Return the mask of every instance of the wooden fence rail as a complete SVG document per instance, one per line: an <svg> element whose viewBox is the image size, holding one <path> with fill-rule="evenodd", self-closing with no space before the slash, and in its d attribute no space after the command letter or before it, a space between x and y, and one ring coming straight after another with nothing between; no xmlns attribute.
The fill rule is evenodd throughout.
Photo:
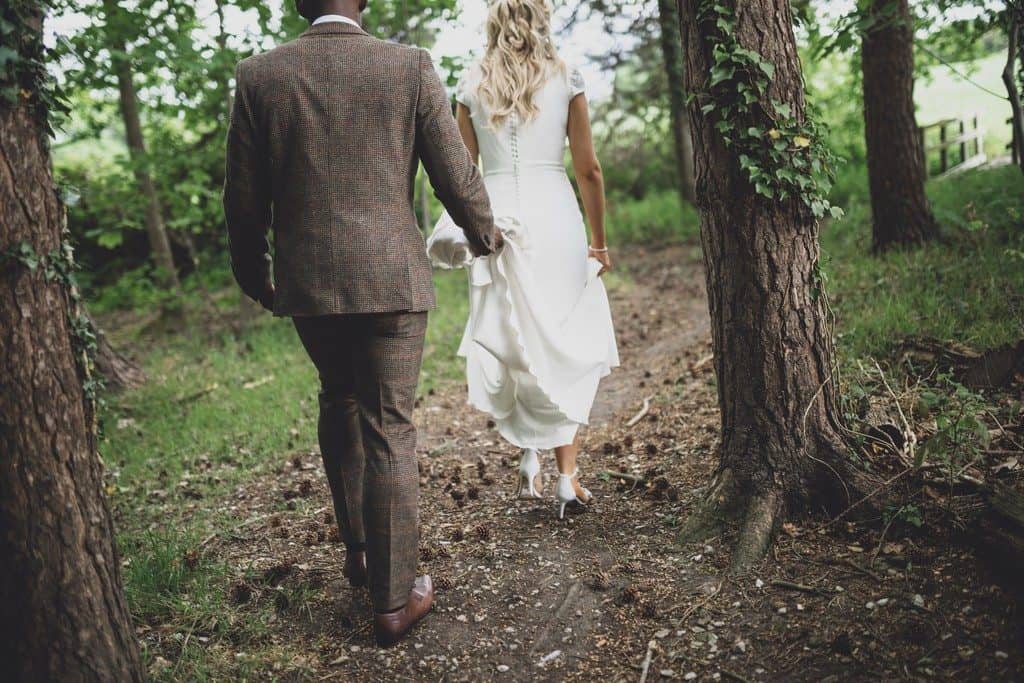
<svg viewBox="0 0 1024 683"><path fill-rule="evenodd" d="M976 167L985 163L987 159L984 149L984 132L979 125L979 118L976 113L963 117L945 119L919 127L924 153L924 164L929 177L943 175ZM938 141L929 141L929 130L938 129ZM931 162L932 153L938 151L938 164L936 168ZM950 149L956 149L956 163L950 164Z"/></svg>

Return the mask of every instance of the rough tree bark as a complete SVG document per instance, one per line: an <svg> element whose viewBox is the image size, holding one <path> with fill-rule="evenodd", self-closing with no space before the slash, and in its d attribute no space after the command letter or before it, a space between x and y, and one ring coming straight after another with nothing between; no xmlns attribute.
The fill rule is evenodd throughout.
<svg viewBox="0 0 1024 683"><path fill-rule="evenodd" d="M30 269L15 258L0 259L0 515L0 552L5 568L0 574L0 660L5 680L44 681L130 681L144 678L137 646L121 587L119 558L114 543L111 516L105 499L103 476L69 325L70 301L66 285L46 279L43 268ZM29 106L30 95L12 106L0 100L0 255L27 246L39 256L59 249L64 214L55 192L41 120ZM42 25L40 12L33 21L37 30Z"/></svg>
<svg viewBox="0 0 1024 683"><path fill-rule="evenodd" d="M1007 91L1012 113L1011 121L1012 129L1011 151L1013 162L1018 165L1020 169L1024 172L1024 106L1017 84L1017 64L1018 56L1021 51L1021 34L1024 21L1024 2L1009 2L1007 8L1007 30L1008 38L1007 61L1002 72L1002 79Z"/></svg>
<svg viewBox="0 0 1024 683"><path fill-rule="evenodd" d="M873 249L879 252L895 245L919 244L938 237L938 227L925 192L926 171L923 143L916 121L913 97L914 77L912 20L908 0L869 0L867 10L872 22L864 34L862 44L862 62L866 148L873 221Z"/></svg>
<svg viewBox="0 0 1024 683"><path fill-rule="evenodd" d="M696 154L697 193L721 417L719 464L707 497L685 526L683 538L689 541L716 533L733 517L742 521L733 556L733 569L742 572L760 559L769 547L776 525L788 515L808 510L844 509L859 502L871 479L853 466L834 404L833 349L823 297L816 296L816 270L819 258L818 225L809 210L797 200L769 200L756 193L739 164L740 150L728 147L715 126L716 114L702 114L700 97L689 106ZM737 20L734 34L743 46L776 65L769 95L789 105L799 121L804 117L804 89L788 0L715 0L732 9ZM713 26L704 25L697 10L709 0L679 0L686 86L689 91L706 93L711 69Z"/></svg>
<svg viewBox="0 0 1024 683"><path fill-rule="evenodd" d="M113 67L118 82L120 109L135 177L146 203L145 225L152 257L163 285L176 289L180 287L158 195L146 159L146 150L138 104L138 97L134 82L131 63L124 39L114 37L111 47ZM116 3L105 0L108 24L117 13Z"/></svg>
<svg viewBox="0 0 1024 683"><path fill-rule="evenodd" d="M680 195L684 202L694 203L696 198L693 142L688 113L686 107L686 93L683 81L681 45L678 30L679 18L675 0L658 0L661 48L668 86L671 122L673 133L674 151L680 178Z"/></svg>

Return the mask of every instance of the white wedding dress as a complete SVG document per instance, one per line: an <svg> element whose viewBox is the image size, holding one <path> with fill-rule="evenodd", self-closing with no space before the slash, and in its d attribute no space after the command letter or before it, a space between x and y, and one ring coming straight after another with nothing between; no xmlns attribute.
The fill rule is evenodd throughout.
<svg viewBox="0 0 1024 683"><path fill-rule="evenodd" d="M466 69L455 96L470 111L480 150L483 174L496 221L505 234L505 246L499 253L470 261L470 315L458 353L466 359L469 403L493 416L501 436L520 448L546 449L573 443L579 425L587 424L599 381L620 363L606 291L597 275L601 264L588 257L587 237L578 203L564 166L569 101L583 91L583 81L577 69L554 68L547 84L534 96L540 115L525 124L513 116L497 131L490 126L488 106L478 96L479 66ZM438 245L432 255L436 264L446 259ZM451 219L444 216L435 232Z"/></svg>

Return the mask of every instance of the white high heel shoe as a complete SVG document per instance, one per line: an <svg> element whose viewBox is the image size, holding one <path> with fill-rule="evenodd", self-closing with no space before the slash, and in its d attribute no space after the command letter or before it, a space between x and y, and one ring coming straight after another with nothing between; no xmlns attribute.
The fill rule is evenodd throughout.
<svg viewBox="0 0 1024 683"><path fill-rule="evenodd" d="M581 505L587 505L592 501L593 495L588 489L581 487L586 498L581 498L576 494L576 490L573 484L573 480L579 476L578 467L571 475L559 474L556 492L556 500L559 505L559 511L558 515L559 519L564 519L564 513L567 505L574 502Z"/></svg>
<svg viewBox="0 0 1024 683"><path fill-rule="evenodd" d="M525 449L521 458L518 475L518 483L516 491L516 497L520 499L539 499L543 497L537 486L536 481L542 471L538 457L537 449Z"/></svg>

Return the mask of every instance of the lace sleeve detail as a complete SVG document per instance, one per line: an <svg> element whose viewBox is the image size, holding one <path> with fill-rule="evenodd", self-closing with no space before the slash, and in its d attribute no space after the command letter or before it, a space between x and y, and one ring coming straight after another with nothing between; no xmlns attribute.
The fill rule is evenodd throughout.
<svg viewBox="0 0 1024 683"><path fill-rule="evenodd" d="M573 67L569 70L568 81L570 93L570 99L585 91L585 84L583 76L579 69L577 67Z"/></svg>

